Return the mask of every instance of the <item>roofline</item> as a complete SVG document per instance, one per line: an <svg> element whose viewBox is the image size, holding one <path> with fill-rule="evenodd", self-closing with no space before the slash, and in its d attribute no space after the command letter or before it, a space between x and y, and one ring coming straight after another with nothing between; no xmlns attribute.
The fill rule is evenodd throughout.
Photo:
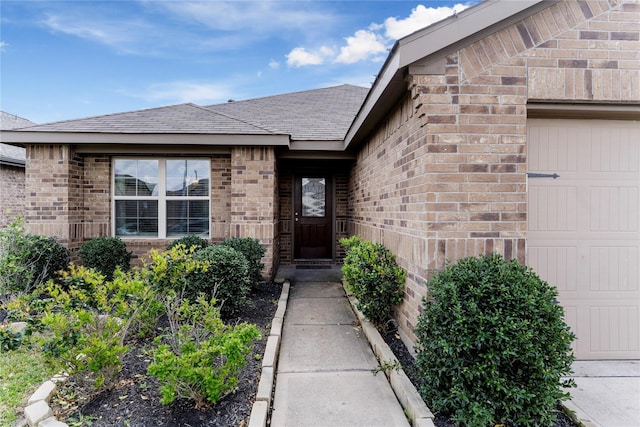
<svg viewBox="0 0 640 427"><path fill-rule="evenodd" d="M29 131L2 131L2 141L14 145L24 146L30 144L108 144L106 143L149 145L170 145L178 143L192 145L227 146L249 146L253 145L266 146L290 146L290 136L281 134L208 134L174 133L131 133L57 132Z"/></svg>
<svg viewBox="0 0 640 427"><path fill-rule="evenodd" d="M407 68L413 63L455 45L469 43L469 39L478 34L484 35L484 31L502 22L503 28L519 18L520 14L534 6L547 7L559 0L529 0L509 1L487 0L479 4L409 35L397 40L392 48L360 110L354 120L345 137L345 150L365 137L373 128L373 124L386 115L388 111L407 90L405 80ZM428 36L428 42L424 41Z"/></svg>
<svg viewBox="0 0 640 427"><path fill-rule="evenodd" d="M0 165L3 165L16 167L20 167L24 168L26 163L25 164L25 160L18 159L1 155L0 156Z"/></svg>

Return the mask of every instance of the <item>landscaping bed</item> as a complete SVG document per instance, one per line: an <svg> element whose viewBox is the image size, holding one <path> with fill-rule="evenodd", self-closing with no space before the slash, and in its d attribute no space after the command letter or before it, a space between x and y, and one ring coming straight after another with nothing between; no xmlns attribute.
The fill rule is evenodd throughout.
<svg viewBox="0 0 640 427"><path fill-rule="evenodd" d="M232 324L246 322L257 325L262 333L262 337L255 345L246 367L240 373L238 386L234 393L227 395L214 406L195 407L195 402L191 400L179 399L167 406L160 403L159 383L157 379L147 374L147 368L151 360L148 352L151 342L146 340L128 342L130 349L123 358L121 371L114 388L95 395L90 394L80 385L81 381L73 377L61 388L50 404L59 420L65 420L69 425L116 426L238 426L247 425L261 372L261 360L281 289L281 285L267 282L263 282L253 286L249 298L252 302L238 316L226 322Z"/></svg>
<svg viewBox="0 0 640 427"><path fill-rule="evenodd" d="M400 363L405 373L414 386L419 390L420 386L419 376L415 366L415 359L394 330L386 333L381 333L382 338L390 348ZM579 427L571 420L559 409L557 417L552 427ZM448 417L441 414L435 414L434 424L438 427L455 427L455 425Z"/></svg>

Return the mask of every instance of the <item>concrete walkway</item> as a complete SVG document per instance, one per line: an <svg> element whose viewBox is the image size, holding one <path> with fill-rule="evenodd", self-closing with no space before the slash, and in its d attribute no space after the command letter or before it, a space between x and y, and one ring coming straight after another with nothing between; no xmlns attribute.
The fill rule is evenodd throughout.
<svg viewBox="0 0 640 427"><path fill-rule="evenodd" d="M282 334L277 370L275 393L270 427L293 426L297 427L314 426L385 427L392 426L400 427L409 425L402 408L384 374L374 375L372 371L379 365L366 338L359 325L334 269L307 271L297 277L307 281L299 281L292 272L287 273L289 277L293 276ZM325 277L325 281L308 281L319 279Z"/></svg>
<svg viewBox="0 0 640 427"><path fill-rule="evenodd" d="M577 387L570 390L572 397L570 401L565 403L568 408L574 411L585 427L640 427L640 361L578 361L573 363L574 377Z"/></svg>

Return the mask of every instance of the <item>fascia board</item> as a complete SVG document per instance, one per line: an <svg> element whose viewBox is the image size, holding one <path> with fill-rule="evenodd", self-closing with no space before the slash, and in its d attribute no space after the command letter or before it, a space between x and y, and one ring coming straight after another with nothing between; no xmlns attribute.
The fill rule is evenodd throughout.
<svg viewBox="0 0 640 427"><path fill-rule="evenodd" d="M137 134L112 133L59 132L7 131L2 133L2 142L19 145L36 144L110 144L164 145L183 144L189 145L240 146L288 146L290 142L290 135L253 135L221 134L155 134L151 133Z"/></svg>
<svg viewBox="0 0 640 427"><path fill-rule="evenodd" d="M449 46L461 41L498 23L514 16L546 0L527 0L511 1L489 0L468 9L424 29L411 34L399 40L398 52L400 57L398 66L402 68L422 59Z"/></svg>

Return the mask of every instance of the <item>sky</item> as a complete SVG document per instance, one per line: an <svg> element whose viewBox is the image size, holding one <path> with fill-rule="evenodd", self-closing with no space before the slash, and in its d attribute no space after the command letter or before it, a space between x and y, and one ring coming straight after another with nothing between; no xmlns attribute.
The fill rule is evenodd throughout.
<svg viewBox="0 0 640 427"><path fill-rule="evenodd" d="M479 0L392 1L182 1L178 0L94 1L87 0L59 1L0 0L0 109L38 123L45 123L190 102L201 106L345 84L370 87L395 41L402 37L462 10Z"/></svg>

